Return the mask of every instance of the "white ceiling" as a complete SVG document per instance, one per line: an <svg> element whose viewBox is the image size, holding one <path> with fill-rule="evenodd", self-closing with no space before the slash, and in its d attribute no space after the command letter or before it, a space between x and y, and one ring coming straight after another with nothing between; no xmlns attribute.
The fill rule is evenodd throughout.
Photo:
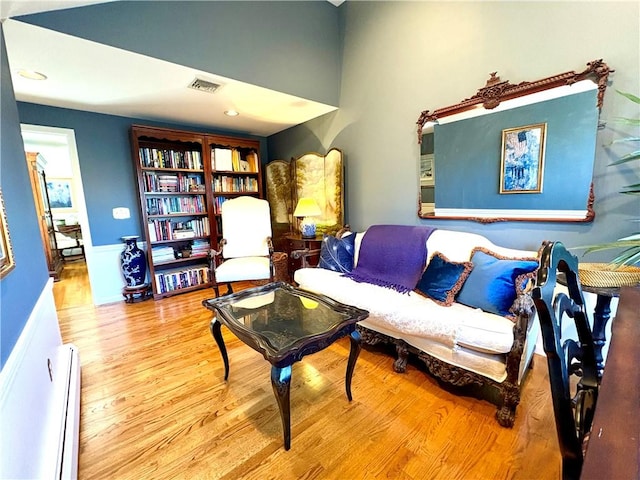
<svg viewBox="0 0 640 480"><path fill-rule="evenodd" d="M20 101L93 112L180 124L195 124L207 127L235 130L262 136L267 136L335 110L334 106L327 105L223 77L211 72L205 72L31 25L10 18L3 23L7 53L16 99ZM102 2L81 0L52 1L0 0L0 17L4 18L57 9ZM196 77L223 85L212 94L187 88ZM47 81L28 80L16 74L19 69L35 70L48 76ZM230 109L238 110L241 115L229 118L223 112Z"/></svg>

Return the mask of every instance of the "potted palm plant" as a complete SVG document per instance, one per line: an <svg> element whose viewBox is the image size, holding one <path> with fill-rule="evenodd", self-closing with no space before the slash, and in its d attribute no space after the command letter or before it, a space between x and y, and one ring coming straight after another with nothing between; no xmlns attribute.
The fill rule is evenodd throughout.
<svg viewBox="0 0 640 480"><path fill-rule="evenodd" d="M585 249L584 255L598 251L617 249L621 250L609 264L584 264L583 271L598 270L603 273L607 272L603 282L607 285L592 285L596 286L611 286L634 285L640 283L640 267L636 266L640 263L640 231L614 241L576 248ZM610 145L625 143L631 143L634 147L631 152L625 154L609 166L613 166L640 161L640 150L637 146L640 141L640 136L628 136L613 141ZM620 193L631 195L640 195L640 182L623 187ZM640 128L640 118L630 118L625 117L616 119L617 123ZM621 95L640 106L640 97L626 92L616 91ZM633 220L640 223L640 217ZM582 283L588 284L581 277Z"/></svg>

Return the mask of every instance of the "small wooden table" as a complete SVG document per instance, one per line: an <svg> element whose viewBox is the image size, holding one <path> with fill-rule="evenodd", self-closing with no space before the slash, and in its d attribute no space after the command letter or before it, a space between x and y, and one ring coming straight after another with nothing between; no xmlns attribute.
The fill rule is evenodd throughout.
<svg viewBox="0 0 640 480"><path fill-rule="evenodd" d="M291 252L295 250L301 250L305 249L314 250L320 250L322 243L322 236L317 236L313 238L306 238L298 234L289 233L283 236L283 247L288 256L288 267L289 279L292 280L294 274L297 269L301 268L302 264L302 260L291 257ZM318 255L309 256L308 261L310 266L315 266L318 264L320 256Z"/></svg>
<svg viewBox="0 0 640 480"><path fill-rule="evenodd" d="M615 321L612 325L612 335L606 366L600 386L592 427L582 471L581 479L640 479L640 370L638 366L640 362L640 287L623 287L621 291Z"/></svg>
<svg viewBox="0 0 640 480"><path fill-rule="evenodd" d="M341 337L350 335L351 345L345 380L347 398L351 402L351 381L356 361L360 351L360 335L355 329L356 323L368 317L367 311L337 302L328 297L311 293L282 282L275 282L266 285L203 301L204 306L216 314L210 324L211 332L220 350L225 368L225 382L229 374L229 362L221 330L222 323L246 344L263 355L266 360L272 364L271 381L282 420L285 450L289 450L291 441L290 416L290 388L292 364L306 356L324 349Z"/></svg>

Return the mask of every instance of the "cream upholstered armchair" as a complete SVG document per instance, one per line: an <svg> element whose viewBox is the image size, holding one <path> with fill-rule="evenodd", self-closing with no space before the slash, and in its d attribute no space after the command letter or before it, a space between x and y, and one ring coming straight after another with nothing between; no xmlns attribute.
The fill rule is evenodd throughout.
<svg viewBox="0 0 640 480"><path fill-rule="evenodd" d="M272 235L269 203L265 200L247 196L241 196L225 201L222 205L221 212L223 237L218 251L211 251L209 257L212 282L216 296L219 296L219 285L227 283L228 293L232 293L231 282L250 280L266 280L273 281L274 275Z"/></svg>

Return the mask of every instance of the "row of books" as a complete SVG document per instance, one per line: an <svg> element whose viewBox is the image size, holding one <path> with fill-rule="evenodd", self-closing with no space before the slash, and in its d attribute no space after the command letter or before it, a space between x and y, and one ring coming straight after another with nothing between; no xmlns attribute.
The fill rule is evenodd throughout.
<svg viewBox="0 0 640 480"><path fill-rule="evenodd" d="M155 172L144 171L143 173L145 192L204 192L204 182L202 174L177 174L173 175L167 174L159 174Z"/></svg>
<svg viewBox="0 0 640 480"><path fill-rule="evenodd" d="M203 170L201 155L199 151L180 151L164 149L160 149L145 147L139 148L139 157L141 165L148 168L167 168Z"/></svg>
<svg viewBox="0 0 640 480"><path fill-rule="evenodd" d="M223 171L248 172L254 173L258 172L258 157L256 152L250 151L243 159L240 150L233 148L223 148L217 147L211 149L211 154L212 170Z"/></svg>
<svg viewBox="0 0 640 480"><path fill-rule="evenodd" d="M213 180L213 188L214 192L258 192L258 180L254 177L243 177L220 175L216 175Z"/></svg>
<svg viewBox="0 0 640 480"><path fill-rule="evenodd" d="M188 239L189 238L210 236L210 228L208 219L203 218L201 219L194 219L188 222L173 222L169 220L154 220L148 223L149 240L152 242L160 241Z"/></svg>
<svg viewBox="0 0 640 480"><path fill-rule="evenodd" d="M209 283L209 270L207 266L202 265L200 266L195 266L191 268L170 270L157 273L155 275L156 292L161 294L184 288L201 285Z"/></svg>
<svg viewBox="0 0 640 480"><path fill-rule="evenodd" d="M220 214L221 212L222 204L229 198L227 197L216 196L215 198L214 196L214 213L216 214Z"/></svg>
<svg viewBox="0 0 640 480"><path fill-rule="evenodd" d="M197 196L183 197L146 198L146 206L148 215L186 214L202 213L206 213L206 207L204 197L203 195L195 195Z"/></svg>

